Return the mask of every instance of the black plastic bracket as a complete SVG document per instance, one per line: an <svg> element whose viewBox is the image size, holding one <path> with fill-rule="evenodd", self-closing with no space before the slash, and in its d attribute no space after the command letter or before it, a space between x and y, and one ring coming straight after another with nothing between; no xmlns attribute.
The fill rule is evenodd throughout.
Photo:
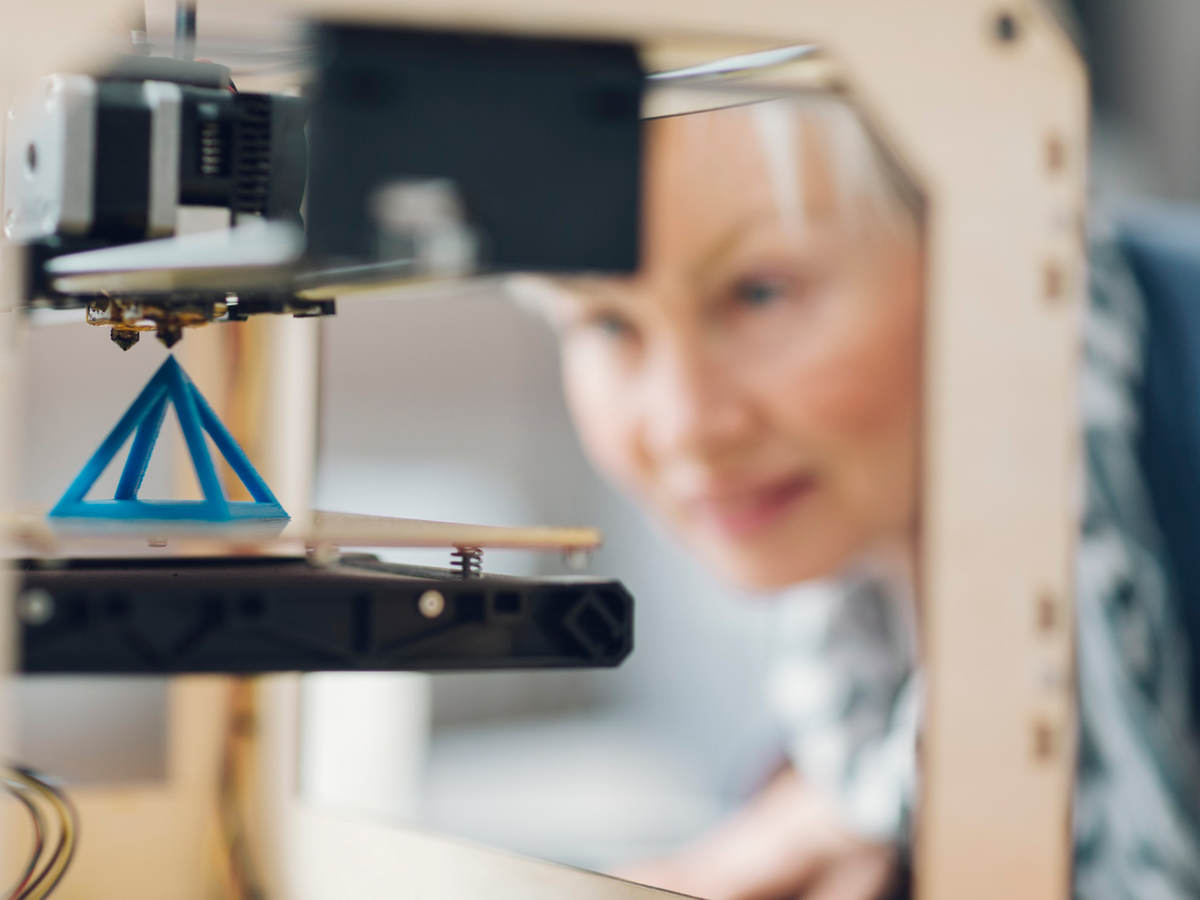
<svg viewBox="0 0 1200 900"><path fill-rule="evenodd" d="M601 667L617 666L632 650L633 599L619 582L602 578L532 579L487 575L466 578L450 570L384 564L370 555L348 555L329 565L314 565L303 559L79 560L19 563L16 612L23 673L136 674L229 673L366 670L413 671Z"/></svg>

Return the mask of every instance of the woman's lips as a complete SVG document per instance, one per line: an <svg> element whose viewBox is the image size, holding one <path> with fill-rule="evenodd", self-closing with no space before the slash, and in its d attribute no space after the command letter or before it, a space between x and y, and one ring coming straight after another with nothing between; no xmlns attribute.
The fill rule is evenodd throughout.
<svg viewBox="0 0 1200 900"><path fill-rule="evenodd" d="M773 524L798 502L810 494L816 485L816 478L809 473L774 480L765 484L740 489L713 491L693 497L687 505L698 518L708 526L730 538L745 538Z"/></svg>

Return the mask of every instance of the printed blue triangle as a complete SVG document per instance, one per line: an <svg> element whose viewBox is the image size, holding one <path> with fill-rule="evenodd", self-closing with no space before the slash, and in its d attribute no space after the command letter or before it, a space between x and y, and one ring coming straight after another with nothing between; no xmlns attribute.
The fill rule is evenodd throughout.
<svg viewBox="0 0 1200 900"><path fill-rule="evenodd" d="M181 520L223 522L248 519L289 519L287 515L255 468L173 356L167 357L49 513L50 518L93 518L123 520ZM137 497L160 431L168 404L174 407L204 499L199 501L146 501ZM206 432L253 498L253 501L230 501L224 494L205 440ZM134 438L112 500L88 500L84 499L132 433Z"/></svg>

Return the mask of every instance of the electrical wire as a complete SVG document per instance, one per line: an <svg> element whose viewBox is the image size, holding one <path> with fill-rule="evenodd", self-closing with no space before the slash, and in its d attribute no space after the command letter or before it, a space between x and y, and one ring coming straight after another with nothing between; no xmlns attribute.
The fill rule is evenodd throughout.
<svg viewBox="0 0 1200 900"><path fill-rule="evenodd" d="M19 770L13 769L13 776L21 786L38 797L40 801L51 806L58 817L57 822L58 839L50 856L38 873L21 888L15 896L18 900L24 900L39 896L44 897L48 877L61 859L66 846L66 832L61 815L51 800L52 795L47 788L35 779L26 779Z"/></svg>
<svg viewBox="0 0 1200 900"><path fill-rule="evenodd" d="M59 814L64 828L66 848L56 868L50 869L52 876L41 893L32 893L29 900L39 900L50 895L59 885L74 858L78 840L79 826L78 812L67 794L55 784L44 777L26 769L21 772L27 777L36 780L49 790L53 798L52 802Z"/></svg>
<svg viewBox="0 0 1200 900"><path fill-rule="evenodd" d="M34 833L33 850L27 864L13 888L5 893L8 898L17 898L24 891L33 877L45 847L45 820L40 809L27 794L27 788L22 784L10 779L3 779L3 785L6 791L23 805L30 818Z"/></svg>
<svg viewBox="0 0 1200 900"><path fill-rule="evenodd" d="M249 679L233 678L229 686L229 704L225 733L222 744L218 781L217 810L228 896L233 900L262 900L264 894L257 865L252 852L249 831L244 809L255 763L257 704L254 682Z"/></svg>
<svg viewBox="0 0 1200 900"><path fill-rule="evenodd" d="M195 51L197 24L196 18L197 12L195 0L176 0L175 43L173 50L175 58L189 61L194 59Z"/></svg>
<svg viewBox="0 0 1200 900"><path fill-rule="evenodd" d="M54 812L58 829L58 839L50 856L41 870L28 884L19 885L13 900L43 900L55 890L61 881L74 856L79 828L78 815L74 805L64 792L45 777L25 767L13 766L11 770L11 780L42 801Z"/></svg>
<svg viewBox="0 0 1200 900"><path fill-rule="evenodd" d="M53 851L40 870L35 873L31 879L27 877L13 897L17 900L25 900L35 895L44 885L51 870L61 858L65 848L66 832L61 815L51 800L52 795L48 788L37 779L30 779L14 766L11 770L10 778L22 789L38 799L40 803L50 806L54 810L56 817L58 838Z"/></svg>

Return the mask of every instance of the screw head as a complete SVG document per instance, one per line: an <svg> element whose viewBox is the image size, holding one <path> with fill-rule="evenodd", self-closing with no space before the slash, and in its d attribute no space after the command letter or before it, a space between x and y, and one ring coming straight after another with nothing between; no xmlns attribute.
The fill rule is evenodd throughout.
<svg viewBox="0 0 1200 900"><path fill-rule="evenodd" d="M444 612L446 605L445 596L439 591L430 589L421 594L418 600L418 608L420 612L425 618L432 619L439 617Z"/></svg>
<svg viewBox="0 0 1200 900"><path fill-rule="evenodd" d="M21 593L17 599L16 608L17 614L21 621L28 625L35 626L45 625L53 616L55 611L55 602L53 597L47 590L34 588Z"/></svg>

